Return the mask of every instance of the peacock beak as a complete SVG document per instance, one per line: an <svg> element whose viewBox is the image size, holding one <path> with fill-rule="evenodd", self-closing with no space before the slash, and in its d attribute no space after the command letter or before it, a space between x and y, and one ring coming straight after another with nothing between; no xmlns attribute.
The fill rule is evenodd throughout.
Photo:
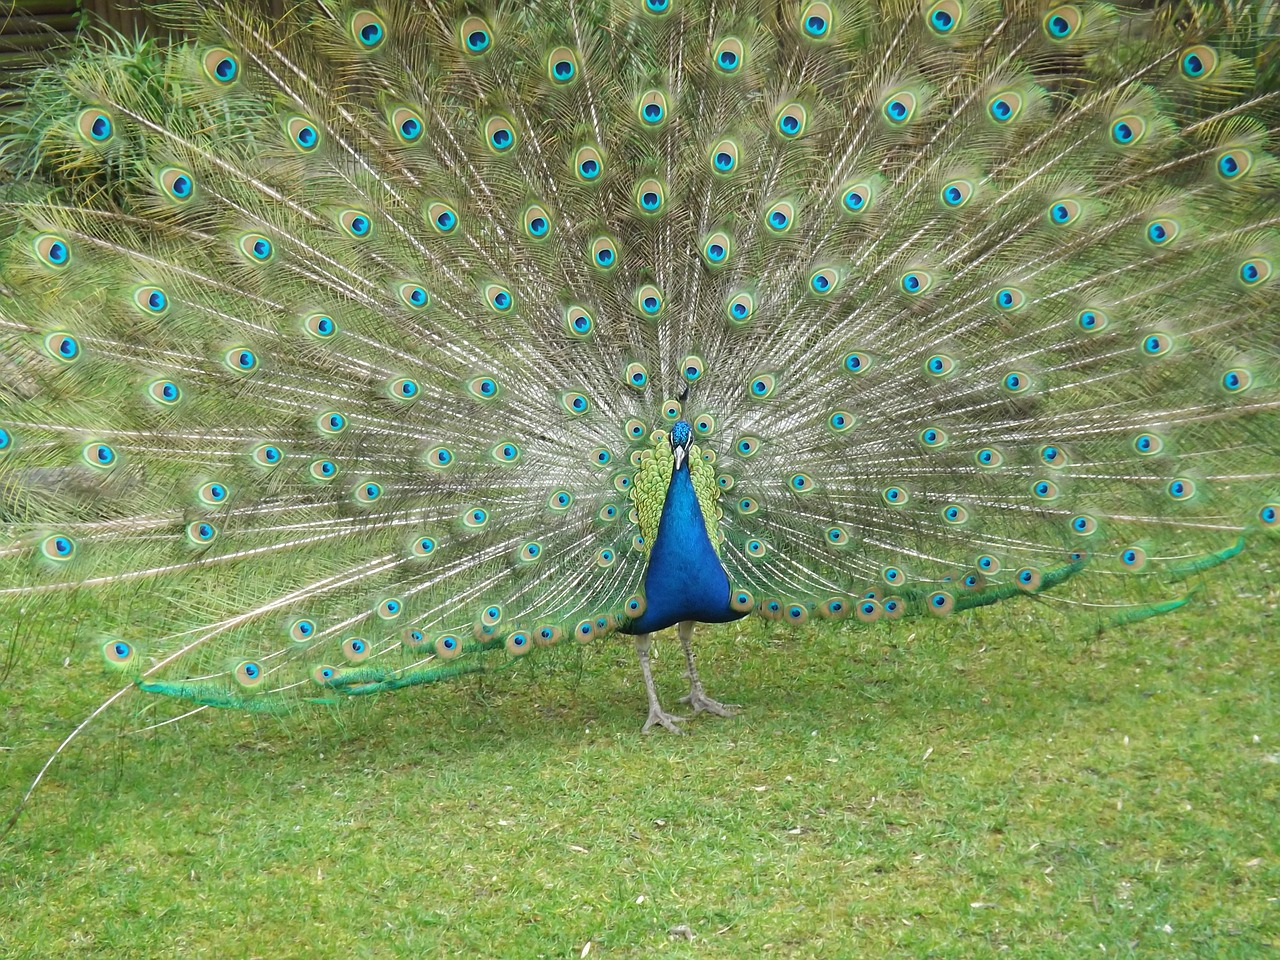
<svg viewBox="0 0 1280 960"><path fill-rule="evenodd" d="M680 470L684 464L687 456L687 449L682 445L677 445L673 447L673 451L675 470Z"/></svg>

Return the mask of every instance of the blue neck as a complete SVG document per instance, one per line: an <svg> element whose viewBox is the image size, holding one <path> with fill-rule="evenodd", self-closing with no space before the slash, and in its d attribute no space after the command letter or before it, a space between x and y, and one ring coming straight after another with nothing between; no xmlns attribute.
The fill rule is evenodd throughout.
<svg viewBox="0 0 1280 960"><path fill-rule="evenodd" d="M624 629L630 633L649 633L682 621L723 622L739 619L745 615L730 608L730 586L727 574L708 536L704 520L686 463L673 471L644 580L646 612Z"/></svg>

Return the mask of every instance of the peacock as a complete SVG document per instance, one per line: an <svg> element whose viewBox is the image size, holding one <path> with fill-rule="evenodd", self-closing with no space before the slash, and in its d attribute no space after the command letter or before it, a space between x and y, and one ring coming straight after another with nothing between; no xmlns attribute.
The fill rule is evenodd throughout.
<svg viewBox="0 0 1280 960"><path fill-rule="evenodd" d="M755 615L785 624L938 618L1009 600L1090 630L1136 622L1186 605L1197 578L1280 530L1280 186L1276 11L1237 0L1122 5L1082 0L415 0L308 0L273 18L244 0L169 0L150 11L168 33L87 40L29 78L3 117L0 271L0 602L8 612L10 661L72 630L120 680L85 724L130 695L169 698L177 715L216 707L277 714L503 668L616 633L633 639L648 699L643 731L683 729L659 701L649 660L653 635L674 626L686 658L691 713L733 714L703 688L692 649L693 628ZM1229 566L1242 579L1265 575L1246 557Z"/></svg>

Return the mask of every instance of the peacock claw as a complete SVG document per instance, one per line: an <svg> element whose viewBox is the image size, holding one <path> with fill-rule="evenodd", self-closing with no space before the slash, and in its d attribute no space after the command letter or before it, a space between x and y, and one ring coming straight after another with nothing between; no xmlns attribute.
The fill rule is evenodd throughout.
<svg viewBox="0 0 1280 960"><path fill-rule="evenodd" d="M642 734L650 734L655 723L669 732L675 734L681 734L685 733L677 724L689 718L676 715L668 714L659 707L655 706L650 708L648 717L642 729Z"/></svg>
<svg viewBox="0 0 1280 960"><path fill-rule="evenodd" d="M737 714L741 708L738 704L726 704L709 697L702 690L692 690L689 694L681 698L679 702L688 704L692 707L694 716L704 712L720 717L731 717Z"/></svg>

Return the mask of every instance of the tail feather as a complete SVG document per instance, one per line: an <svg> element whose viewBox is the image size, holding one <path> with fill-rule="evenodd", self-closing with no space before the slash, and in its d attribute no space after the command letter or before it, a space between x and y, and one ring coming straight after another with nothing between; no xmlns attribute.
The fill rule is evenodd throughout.
<svg viewBox="0 0 1280 960"><path fill-rule="evenodd" d="M41 634L82 615L99 649L145 689L194 704L267 710L447 679L570 637L598 638L640 615L647 550L636 478L679 418L692 423L734 601L775 619L953 613L1061 586L1129 622L1179 607L1169 586L1235 557L1245 535L1278 527L1280 370L1273 332L1279 215L1274 139L1280 102L1258 18L1246 6L1131 9L1100 4L918 2L771 4L644 0L487 5L296 5L274 24L230 1L159 6L190 43L110 40L34 77L4 146L2 351L9 377L0 411L1 602L23 604Z"/></svg>

